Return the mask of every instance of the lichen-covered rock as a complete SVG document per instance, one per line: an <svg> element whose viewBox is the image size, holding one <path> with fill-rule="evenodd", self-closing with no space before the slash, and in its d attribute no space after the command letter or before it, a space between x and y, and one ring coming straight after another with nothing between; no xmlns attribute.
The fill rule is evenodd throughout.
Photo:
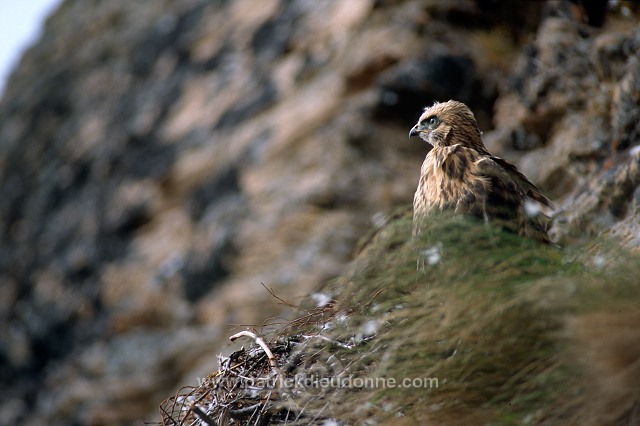
<svg viewBox="0 0 640 426"><path fill-rule="evenodd" d="M637 150L633 148L640 143L637 127L639 105L638 74L637 41L640 34L636 28L616 30L600 35L566 18L550 17L542 23L536 41L524 51L509 83L503 85L496 104L496 130L487 134L487 144L492 152L516 160L520 169L552 197L559 208L552 231L553 236L561 243L568 243L578 238L590 238L613 227L622 240L635 247L637 230L630 226L637 214L630 206L634 202L630 195L639 183L632 178Z"/></svg>

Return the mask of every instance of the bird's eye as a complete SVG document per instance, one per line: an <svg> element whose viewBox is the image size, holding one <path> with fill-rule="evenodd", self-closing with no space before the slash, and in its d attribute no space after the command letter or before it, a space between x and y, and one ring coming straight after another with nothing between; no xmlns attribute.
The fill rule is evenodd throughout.
<svg viewBox="0 0 640 426"><path fill-rule="evenodd" d="M433 116L427 119L427 124L430 129L434 129L438 125L440 121L437 116Z"/></svg>

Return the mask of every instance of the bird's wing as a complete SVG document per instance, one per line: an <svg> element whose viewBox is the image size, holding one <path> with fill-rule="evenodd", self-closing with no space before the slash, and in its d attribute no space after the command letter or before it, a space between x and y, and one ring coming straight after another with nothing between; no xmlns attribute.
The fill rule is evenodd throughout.
<svg viewBox="0 0 640 426"><path fill-rule="evenodd" d="M489 193L485 196L489 215L508 220L519 210L521 205L523 205L526 193L524 189L518 184L517 177L507 169L503 167L490 156L480 156L474 163L474 173L486 179L489 183Z"/></svg>
<svg viewBox="0 0 640 426"><path fill-rule="evenodd" d="M512 165L501 158L489 156L484 156L475 162L476 173L489 177L491 184L491 194L487 200L487 210L489 215L494 217L504 226L513 230L522 235L545 242L550 242L547 232L549 225L548 218L541 212L529 213L526 208L527 198L530 198L552 209L552 203L541 193L539 189Z"/></svg>
<svg viewBox="0 0 640 426"><path fill-rule="evenodd" d="M524 191L525 195L538 202L552 209L555 208L548 198L542 194L538 187L532 183L513 165L502 158L491 156L490 159L502 169L507 172L520 188ZM492 170L496 167L489 166L488 170ZM485 162L486 166L491 163Z"/></svg>

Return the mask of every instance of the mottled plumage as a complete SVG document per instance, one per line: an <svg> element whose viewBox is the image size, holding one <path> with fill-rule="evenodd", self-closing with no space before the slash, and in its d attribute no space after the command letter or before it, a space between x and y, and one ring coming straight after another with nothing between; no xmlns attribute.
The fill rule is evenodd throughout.
<svg viewBox="0 0 640 426"><path fill-rule="evenodd" d="M545 206L551 208L551 202L514 166L503 159L491 155L485 148L474 115L464 103L449 101L427 107L416 125L410 130L410 136L419 136L433 146L423 162L417 190L414 197L413 235L419 234L425 217L432 210L448 210L477 217L523 236L547 243L551 242L547 233L548 220L538 207Z"/></svg>

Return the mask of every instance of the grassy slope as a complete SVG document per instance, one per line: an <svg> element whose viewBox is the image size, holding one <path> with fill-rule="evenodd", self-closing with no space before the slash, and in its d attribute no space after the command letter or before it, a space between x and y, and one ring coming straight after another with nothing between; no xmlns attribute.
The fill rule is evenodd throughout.
<svg viewBox="0 0 640 426"><path fill-rule="evenodd" d="M302 345L303 362L289 373L361 378L392 377L400 383L403 378L438 378L438 388L384 387L309 389L297 393L290 401L305 418L334 418L348 423L375 422L406 424L421 424L430 419L435 424L577 424L634 423L640 401L640 261L614 248L557 249L541 245L459 218L433 217L427 235L413 243L410 238L411 217L405 214L374 236L354 262L349 272L322 289L336 299L337 316L328 323L319 323L302 330L296 325L287 330L288 334L319 333L335 341L354 344L350 349L328 344ZM434 247L442 255L439 263L426 266L423 273L416 270L416 252ZM589 266L593 259L608 266L598 268Z"/></svg>
<svg viewBox="0 0 640 426"><path fill-rule="evenodd" d="M163 403L166 424L174 424L187 416L198 425L207 423L184 407L194 402L218 424L325 424L328 419L340 424L538 424L567 425L640 424L640 260L602 240L587 247L559 249L535 243L459 217L432 217L422 238L411 241L411 217L405 211L368 239L346 274L328 283L320 292L334 301L322 307L309 307L306 315L279 327L268 344L276 355L271 366L263 349L256 347L231 354L220 371L212 373L210 383L178 393L189 396L169 399ZM298 378L295 384L257 386L250 378ZM389 386L378 379L393 379L402 385L405 378L423 380L423 386ZM416 270L417 253L430 253L423 271ZM229 388L222 379L240 380ZM334 380L323 387L319 379Z"/></svg>

